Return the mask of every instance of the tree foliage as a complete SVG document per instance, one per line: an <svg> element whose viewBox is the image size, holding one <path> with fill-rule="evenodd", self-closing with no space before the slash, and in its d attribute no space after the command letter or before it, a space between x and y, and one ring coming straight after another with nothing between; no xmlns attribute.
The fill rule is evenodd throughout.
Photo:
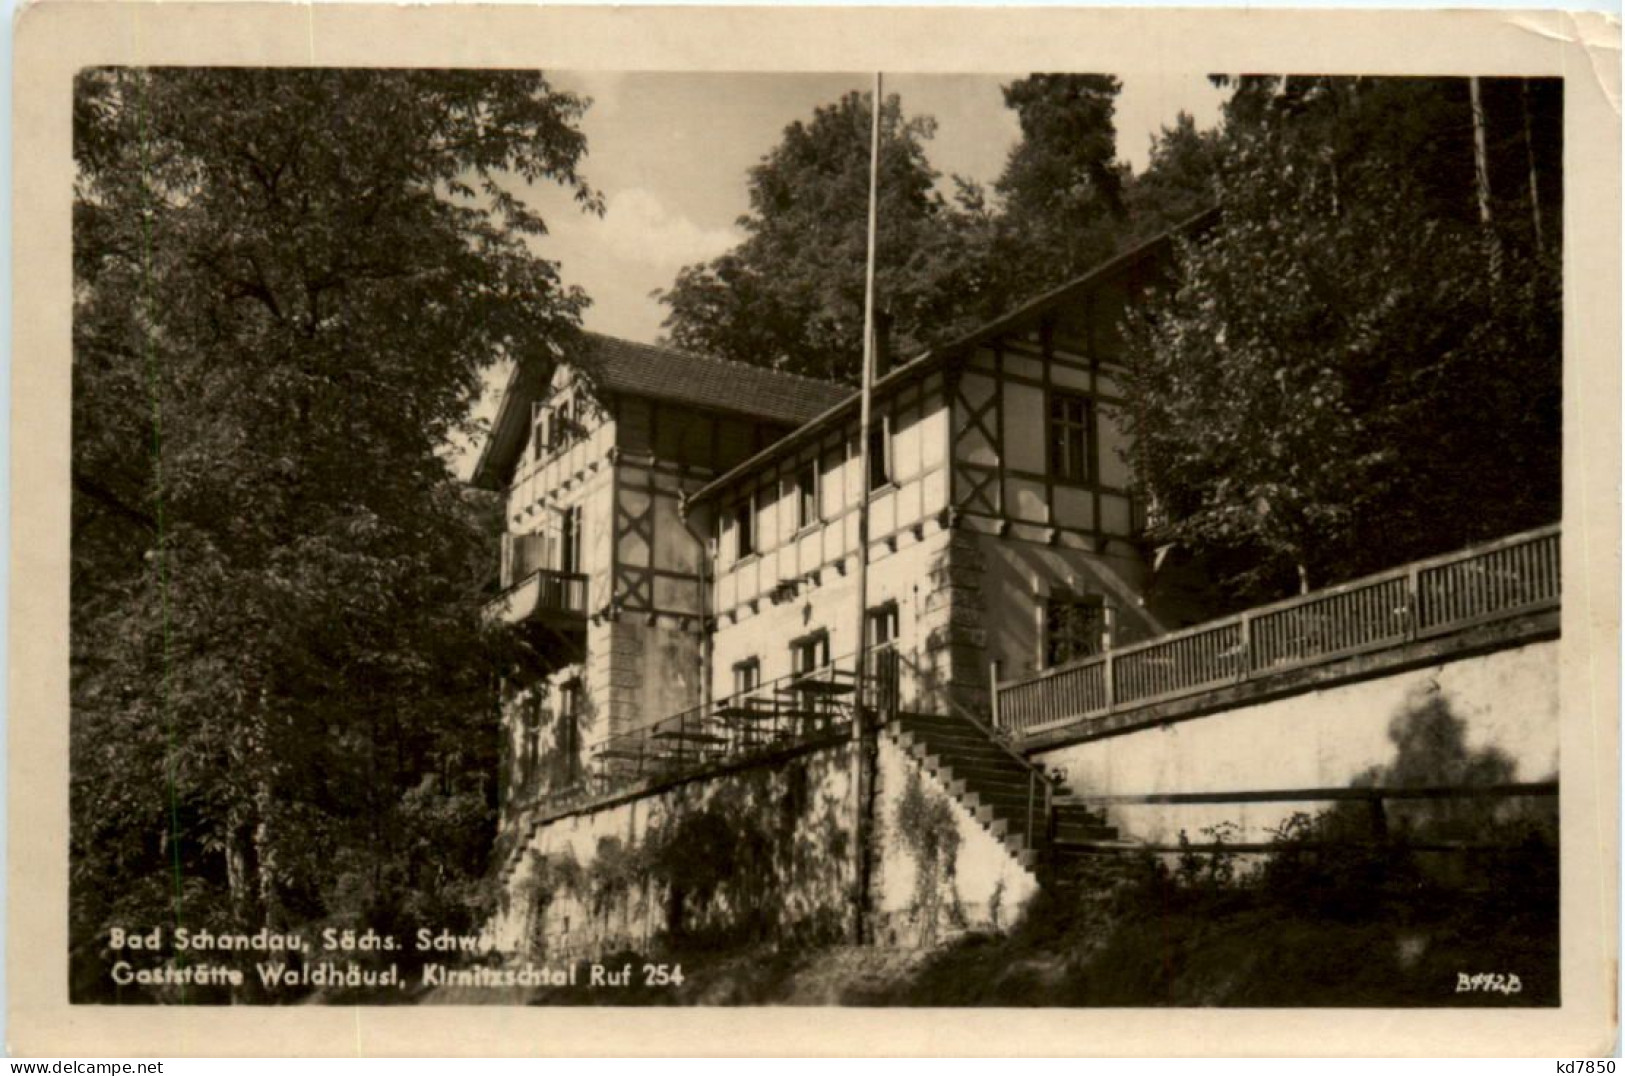
<svg viewBox="0 0 1625 1076"><path fill-rule="evenodd" d="M495 560L492 512L453 483L444 449L466 425L483 370L502 356L547 363L586 302L525 245L546 227L510 188L517 182L561 182L590 210L598 200L578 173L584 101L553 90L539 73L369 70L101 69L81 73L75 95L72 729L72 922L77 997L107 989L100 949L108 925L300 928L332 920L387 928L463 918L492 833L496 744L492 678L502 647L481 635L477 603Z"/></svg>
<svg viewBox="0 0 1625 1076"><path fill-rule="evenodd" d="M1216 177L1224 221L1208 237L1181 242L1174 284L1141 305L1129 324L1130 406L1127 417L1153 539L1197 551L1241 592L1252 596L1329 583L1400 561L1549 521L1558 515L1560 491L1560 282L1555 248L1534 245L1534 212L1509 189L1489 226L1478 217L1468 104L1463 81L1321 79L1242 81L1229 108ZM1550 148L1525 145L1520 125L1498 145L1549 172L1558 167Z"/></svg>
<svg viewBox="0 0 1625 1076"><path fill-rule="evenodd" d="M927 116L906 116L894 95L883 109L876 291L890 350L900 357L948 341L1115 253L1127 228L1128 169L1115 158L1114 109L1119 83L1111 76L1035 74L1004 87L1005 103L1017 112L1023 134L991 191L955 175L946 195L926 153L936 122ZM861 363L870 128L868 97L852 93L786 128L781 140L750 173L750 212L738 221L747 237L739 246L706 264L685 267L661 298L672 310L665 324L670 343L688 350L855 383Z"/></svg>
<svg viewBox="0 0 1625 1076"><path fill-rule="evenodd" d="M1130 172L1116 157L1115 101L1122 85L1114 76L1082 74L1035 74L1004 87L1004 103L1017 113L1022 134L994 188L1005 200L1001 222L1008 271L1018 276L1017 289L1031 294L1080 274L1113 254L1126 216L1125 194Z"/></svg>
<svg viewBox="0 0 1625 1076"><path fill-rule="evenodd" d="M1149 166L1136 176L1116 157L1116 78L1082 74L1032 74L1003 88L1023 132L990 194L961 179L951 203L936 192L925 150L932 122L888 108L882 183L879 304L893 312L898 350L942 342L1218 205L1224 220L1200 242L1182 241L1176 278L1144 307L1131 332L1137 368L1129 423L1140 490L1152 505L1150 538L1198 552L1241 598L1323 582L1553 518L1558 510L1561 162L1561 84L1552 80L1480 79L1483 122L1475 125L1467 79L1218 78L1232 92L1219 129L1203 131L1185 114L1154 138ZM795 126L753 172L746 242L708 265L686 268L666 296L673 342L695 350L852 381L860 357L868 121L863 98L854 94Z"/></svg>
<svg viewBox="0 0 1625 1076"><path fill-rule="evenodd" d="M1144 172L1131 176L1125 194L1126 207L1119 238L1119 248L1151 240L1188 222L1217 205L1220 196L1216 185L1221 153L1220 131L1198 129L1192 115L1181 111L1171 127L1163 126L1152 142L1148 165Z"/></svg>
<svg viewBox="0 0 1625 1076"><path fill-rule="evenodd" d="M863 336L871 118L869 96L853 92L786 128L781 140L749 174L750 211L738 220L747 237L738 247L705 264L685 267L660 299L672 309L665 323L671 344L700 353L854 383L860 372ZM966 185L952 202L935 190L936 177L924 150L936 127L929 117L906 117L894 95L882 108L877 253L877 296L890 325L889 348L902 355L968 327L988 309L986 247L974 240L989 223L979 192Z"/></svg>

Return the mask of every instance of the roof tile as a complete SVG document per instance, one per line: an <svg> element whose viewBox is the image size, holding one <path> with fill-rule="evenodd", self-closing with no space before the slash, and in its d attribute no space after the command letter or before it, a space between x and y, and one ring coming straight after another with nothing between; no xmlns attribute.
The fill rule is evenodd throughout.
<svg viewBox="0 0 1625 1076"><path fill-rule="evenodd" d="M604 391L664 399L795 424L805 423L854 393L848 386L775 370L689 354L668 348L636 343L588 332L583 334L591 349L579 364L598 388Z"/></svg>

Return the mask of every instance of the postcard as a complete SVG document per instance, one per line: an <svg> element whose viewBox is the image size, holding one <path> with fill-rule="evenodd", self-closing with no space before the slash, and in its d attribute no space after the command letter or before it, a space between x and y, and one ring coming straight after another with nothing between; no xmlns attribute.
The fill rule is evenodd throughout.
<svg viewBox="0 0 1625 1076"><path fill-rule="evenodd" d="M30 7L17 27L8 1046L19 1055L1069 1054L1599 1054L1615 1042L1618 1004L1619 31L1592 13L567 7L60 3Z"/></svg>

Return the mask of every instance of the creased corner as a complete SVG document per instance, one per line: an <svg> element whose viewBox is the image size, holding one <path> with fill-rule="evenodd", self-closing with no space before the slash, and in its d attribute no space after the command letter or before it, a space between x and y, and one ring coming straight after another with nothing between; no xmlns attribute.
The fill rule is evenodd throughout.
<svg viewBox="0 0 1625 1076"><path fill-rule="evenodd" d="M1549 40L1578 46L1584 53L1596 81L1616 117L1621 115L1620 70L1620 18L1615 13L1596 11L1558 11L1538 15L1526 13L1509 13L1503 20L1519 29Z"/></svg>

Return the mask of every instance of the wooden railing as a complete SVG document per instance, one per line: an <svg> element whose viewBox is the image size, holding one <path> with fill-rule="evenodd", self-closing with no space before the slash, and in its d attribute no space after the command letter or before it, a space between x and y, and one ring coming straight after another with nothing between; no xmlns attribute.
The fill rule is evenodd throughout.
<svg viewBox="0 0 1625 1076"><path fill-rule="evenodd" d="M1024 679L999 682L994 687L996 725L1013 736L1023 736L1300 667L1379 650L1505 618L1558 607L1560 596L1560 526L1556 524L1312 593L1061 666Z"/></svg>
<svg viewBox="0 0 1625 1076"><path fill-rule="evenodd" d="M584 619L587 612L588 579L586 575L542 569L533 571L485 605L484 614L488 620L499 620L510 625L533 619Z"/></svg>

